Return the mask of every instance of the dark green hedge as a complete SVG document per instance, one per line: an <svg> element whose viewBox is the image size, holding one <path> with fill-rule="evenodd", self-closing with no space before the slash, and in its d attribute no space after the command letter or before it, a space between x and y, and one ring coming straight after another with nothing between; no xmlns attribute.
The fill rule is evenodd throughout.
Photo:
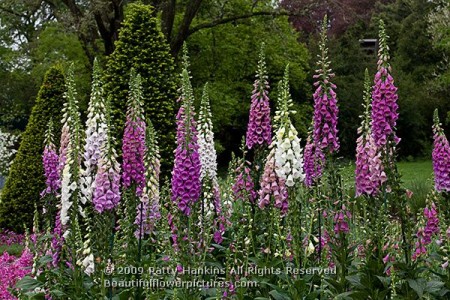
<svg viewBox="0 0 450 300"><path fill-rule="evenodd" d="M52 67L47 72L41 87L24 133L22 134L20 147L13 162L6 182L1 194L0 211L0 228L6 228L21 232L25 223L29 228L32 224L34 209L34 203L39 203L41 191L45 188L45 180L42 162L42 157L44 146L45 131L50 118L54 120L55 136L58 137L61 130L60 120L64 101L65 81L62 69L59 67Z"/></svg>

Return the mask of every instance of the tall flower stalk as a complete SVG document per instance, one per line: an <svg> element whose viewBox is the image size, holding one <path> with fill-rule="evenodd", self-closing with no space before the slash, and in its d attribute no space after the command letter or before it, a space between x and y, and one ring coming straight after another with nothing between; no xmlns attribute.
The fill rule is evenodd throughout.
<svg viewBox="0 0 450 300"><path fill-rule="evenodd" d="M146 151L146 125L144 120L143 99L141 76L132 69L130 73L129 92L127 103L127 110L125 126L123 137L122 154L123 159L122 166L122 179L124 199L123 207L125 216L121 224L125 240L124 246L128 252L132 250L131 244L134 244L134 234L133 223L137 225L137 235L139 247L143 234L143 230L144 202L140 201L143 196L146 184L144 159Z"/></svg>
<svg viewBox="0 0 450 300"><path fill-rule="evenodd" d="M172 201L176 203L180 211L189 217L193 204L199 200L201 189L201 185L200 178L201 168L196 122L194 118L195 114L193 104L194 98L188 68L189 65L186 46L183 57L183 69L181 75L181 94L178 101L181 103L177 116L177 147L175 151L175 160L172 174L171 185L172 183L171 197Z"/></svg>
<svg viewBox="0 0 450 300"><path fill-rule="evenodd" d="M63 129L61 137L60 167L62 165L61 184L61 209L59 214L64 241L63 248L63 254L67 255L66 260L71 266L73 270L73 277L74 285L77 289L82 286L82 277L79 266L83 266L82 258L83 242L79 221L80 209L79 201L80 185L80 173L81 168L80 164L81 158L81 129L80 114L78 108L77 94L74 81L74 68L72 64L68 70L66 80L67 90L65 94L66 102L63 109ZM74 293L79 293L75 289Z"/></svg>
<svg viewBox="0 0 450 300"><path fill-rule="evenodd" d="M43 209L44 214L46 217L46 226L49 231L53 228L56 215L57 201L57 197L60 195L61 181L60 175L58 171L59 161L59 157L56 148L54 144L53 130L53 123L51 118L45 135L45 143L43 155L43 161L44 173L46 180L46 187L41 193L41 197L45 199L45 203Z"/></svg>
<svg viewBox="0 0 450 300"><path fill-rule="evenodd" d="M108 132L105 113L106 109L105 105L104 94L101 78L101 71L97 59L95 59L93 67L92 84L91 94L87 113L88 113L86 124L84 152L83 156L84 160L84 167L81 176L81 182L82 186L80 199L83 204L87 202L92 202L94 190L94 182L98 167L102 154L102 147L104 147Z"/></svg>
<svg viewBox="0 0 450 300"><path fill-rule="evenodd" d="M78 208L78 194L80 186L79 178L80 172L80 156L81 152L80 145L80 127L80 114L78 110L78 102L76 98L76 93L74 81L73 65L68 69L67 80L67 91L65 95L67 101L64 106L63 113L63 128L61 140L62 151L60 153L60 163L63 163L61 186L61 222L65 235L68 235L70 230L67 226L72 221L77 220Z"/></svg>
<svg viewBox="0 0 450 300"><path fill-rule="evenodd" d="M395 134L396 122L398 118L397 89L394 84L393 78L391 75L391 67L389 61L389 47L387 44L388 37L385 31L384 22L380 19L379 30L379 39L378 62L377 61L378 70L375 76L372 94L373 101L372 102L371 127L372 133L376 146L380 148L384 148L388 144L388 140L392 140L396 146L400 140Z"/></svg>
<svg viewBox="0 0 450 300"><path fill-rule="evenodd" d="M302 182L305 177L303 171L303 157L302 150L300 146L300 140L297 135L297 132L290 119L290 114L296 113L291 109L293 104L289 92L289 66L286 66L284 77L279 86L280 93L278 107L275 118L276 138L271 145L272 149L268 156L261 181L261 185L259 205L261 207L267 206L271 195L273 195L275 200L274 206L281 210L281 216L285 216L288 209L288 187L293 187L296 182Z"/></svg>
<svg viewBox="0 0 450 300"><path fill-rule="evenodd" d="M305 176L304 184L308 187L312 187L322 175L323 170L325 163L325 156L320 147L314 142L313 137L312 130L309 131L304 150L304 164L303 168Z"/></svg>
<svg viewBox="0 0 450 300"><path fill-rule="evenodd" d="M400 222L401 235L402 241L402 248L406 264L409 264L411 260L411 250L409 238L413 235L412 231L411 220L407 213L409 209L405 191L401 186L400 176L396 167L397 146L400 141L396 134L396 123L399 115L397 100L398 100L397 89L394 84L394 80L391 74L392 69L390 65L389 47L387 43L389 37L386 34L384 22L380 18L379 25L379 32L378 69L374 79L374 85L372 91L371 133L375 144L380 150L384 170L386 174L386 181L381 186L383 206L386 211L390 211L394 218Z"/></svg>
<svg viewBox="0 0 450 300"><path fill-rule="evenodd" d="M145 139L146 125L144 119L142 82L140 74L137 74L133 68L130 75L130 89L128 101L128 105L123 140L122 152L123 157L122 170L122 180L124 189L135 188L135 194L138 198L141 196L145 185L145 168L144 164L145 146Z"/></svg>
<svg viewBox="0 0 450 300"><path fill-rule="evenodd" d="M316 145L326 152L333 153L339 149L339 140L337 135L338 131L337 127L338 115L338 111L336 93L335 94L336 85L331 82L331 80L335 75L330 68L330 62L328 58L327 37L327 29L328 23L326 15L323 21L319 47L320 52L319 59L317 63L318 67L316 73L313 77L317 80L313 85L317 87L313 95L314 101L314 120L313 139Z"/></svg>
<svg viewBox="0 0 450 300"><path fill-rule="evenodd" d="M386 176L381 159L381 155L380 150L375 143L375 141L371 133L371 118L370 114L371 104L371 89L368 71L366 68L365 73L365 79L364 100L363 104L364 110L364 114L361 116L362 120L361 125L358 129L359 136L357 140L356 155L355 183L356 187L356 196L364 195L371 196L376 196L380 191L381 186L386 180Z"/></svg>
<svg viewBox="0 0 450 300"><path fill-rule="evenodd" d="M144 188L143 193L140 199L141 203L137 208L137 214L135 224L139 226L142 222L142 232L138 228L135 233L135 235L142 238L143 233L149 235L153 241L155 240L154 233L155 235L157 221L161 218L160 205L159 201L160 197L159 177L160 175L160 158L156 132L150 120L148 122L146 136L146 150L144 158L146 184Z"/></svg>
<svg viewBox="0 0 450 300"><path fill-rule="evenodd" d="M450 146L448 141L442 128L440 123L437 108L434 112L434 116L433 135L434 140L432 156L433 163L434 179L434 185L436 190L440 192L442 191L449 192L450 190Z"/></svg>
<svg viewBox="0 0 450 300"><path fill-rule="evenodd" d="M264 144L269 145L272 143L271 130L270 107L268 94L269 86L265 60L264 50L265 46L263 42L260 50L257 74L256 75L256 79L253 85L254 88L252 92L249 122L248 123L246 137L246 145L249 150L256 146L260 146Z"/></svg>
<svg viewBox="0 0 450 300"><path fill-rule="evenodd" d="M214 242L221 243L223 239L223 235L225 231L225 219L222 212L219 185L217 178L217 156L214 144L214 137L211 110L207 84L205 84L202 97L199 113L199 120L197 125L198 137L199 154L201 166L200 178L202 182L202 204L200 218L200 225L205 234L212 220L214 220ZM206 236L204 239L206 243Z"/></svg>
<svg viewBox="0 0 450 300"><path fill-rule="evenodd" d="M305 176L303 170L303 152L300 146L300 140L297 135L298 133L291 121L290 115L297 113L292 109L293 103L289 91L289 64L285 70L284 77L280 84L280 88L279 107L276 113L275 119L277 123L276 138L275 144L273 145L275 149L275 166L277 175L282 179L285 180L286 186L293 187L296 182L303 182Z"/></svg>
<svg viewBox="0 0 450 300"><path fill-rule="evenodd" d="M133 67L130 72L129 91L127 102L127 109L122 148L122 193L124 200L122 203L124 217L120 220L121 236L118 244L122 246L129 263L140 265L141 259L142 242L144 233L144 218L146 214L147 204L145 192L146 185L145 166L146 140L146 125L144 117L142 79L140 74L137 74ZM141 292L141 287L135 290L137 299ZM138 274L136 279L140 279L140 274Z"/></svg>
<svg viewBox="0 0 450 300"><path fill-rule="evenodd" d="M61 182L60 177L58 171L59 157L54 143L53 130L53 123L51 118L45 135L45 143L43 155L43 159L44 173L46 180L46 187L41 193L41 197L50 194L57 195L61 186Z"/></svg>

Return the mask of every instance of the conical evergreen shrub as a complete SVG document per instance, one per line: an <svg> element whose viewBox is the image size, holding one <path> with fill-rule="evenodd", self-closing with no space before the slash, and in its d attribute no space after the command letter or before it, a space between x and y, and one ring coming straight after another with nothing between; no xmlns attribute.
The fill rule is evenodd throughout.
<svg viewBox="0 0 450 300"><path fill-rule="evenodd" d="M166 171L170 169L175 141L175 114L176 92L176 75L174 75L174 63L164 36L159 27L159 22L155 15L152 7L138 3L132 3L127 6L125 19L120 30L119 37L115 44L115 50L108 58L105 77L105 90L111 102L115 135L118 139L123 135L126 107L126 103L129 86L130 69L135 68L136 73L141 75L144 98L144 104L145 116L152 121L159 137L162 162L162 169Z"/></svg>
<svg viewBox="0 0 450 300"><path fill-rule="evenodd" d="M34 203L37 203L40 208L40 194L45 188L45 181L42 160L44 145L45 133L48 123L51 117L54 123L55 133L57 136L62 128L60 122L62 115L62 110L64 101L65 83L65 79L61 67L57 66L49 69L45 76L27 125L25 131L22 135L22 140L19 149L10 169L9 175L0 196L0 228L8 228L17 231L22 231L25 224L28 228L32 225L34 209Z"/></svg>

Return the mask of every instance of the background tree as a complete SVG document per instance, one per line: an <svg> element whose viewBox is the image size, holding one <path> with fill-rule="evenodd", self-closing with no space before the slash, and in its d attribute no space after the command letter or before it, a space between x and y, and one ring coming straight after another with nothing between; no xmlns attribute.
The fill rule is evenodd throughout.
<svg viewBox="0 0 450 300"><path fill-rule="evenodd" d="M329 29L328 33L332 36L341 36L350 27L359 22L369 23L377 4L382 3L390 3L395 0L383 0L379 1L367 0L335 0L325 1L303 0L281 0L281 6L291 13L290 20L295 28L302 33L303 37L306 38L313 34L320 32L320 23L323 19L323 15L327 14L329 22ZM308 10L308 14L303 14L304 10ZM303 16L296 16L297 13Z"/></svg>
<svg viewBox="0 0 450 300"><path fill-rule="evenodd" d="M286 17L261 16L203 30L192 35L188 40L191 57L192 82L197 99L200 99L202 86L205 82L209 82L209 90L215 135L216 147L218 151L220 165L225 166L228 162L232 151L237 152L242 136L245 135L249 109L251 101L252 85L257 67L258 57L261 42L265 42L266 61L269 78L270 89L269 93L271 112L275 112L275 104L278 96L277 85L282 78L286 64L290 63L290 87L297 113L293 121L298 129L301 137L305 138L310 118L311 109L310 102L311 90L306 81L309 68L309 53L304 44L298 43L298 35L289 24ZM208 12L200 11L198 16L200 21Z"/></svg>
<svg viewBox="0 0 450 300"><path fill-rule="evenodd" d="M376 58L376 50L373 54L362 50L360 43L360 39L377 37L377 27L378 21L381 17L386 23L392 57L391 61L399 91L400 118L397 123L398 133L402 140L399 146L399 154L402 158L423 157L429 157L431 141L430 131L433 111L433 107L440 107L442 111L447 111L448 102L443 94L438 94L431 88L436 68L440 60L440 55L432 46L431 37L427 30L427 20L429 14L437 4L424 0L397 0L395 1L374 1L371 5L371 13L367 17L361 18L354 17L344 33L340 33L335 27L339 27L339 19L331 20L329 25L331 32L330 55L336 75L337 92L340 109L339 132L341 140L341 149L340 153L346 157L353 157L354 153L358 120L357 116L362 114L361 107L364 68L368 67L370 73L375 74ZM314 32L301 33L314 59L317 50L316 39ZM350 1L330 1L338 3L357 4ZM334 7L330 3L329 10Z"/></svg>
<svg viewBox="0 0 450 300"><path fill-rule="evenodd" d="M55 132L60 132L61 128L60 120L64 101L63 97L65 90L65 83L63 73L60 67L52 67L47 73L38 95L25 131L22 135L22 140L15 159L12 165L0 198L0 228L9 228L18 231L22 231L25 224L28 228L31 226L34 207L35 203L39 204L40 194L45 187L45 181L42 163L42 155L44 147L45 130L50 118L53 119L55 125Z"/></svg>
<svg viewBox="0 0 450 300"><path fill-rule="evenodd" d="M0 7L0 11L11 20L12 27L18 27L22 29L20 35L25 35L28 42L32 39L34 32L45 22L56 20L64 26L68 32L75 32L87 56L92 63L95 56L103 51L107 56L115 50L114 42L118 39L120 26L124 18L124 6L129 3L136 2L142 2L146 4L150 4L154 7L153 16L161 16L161 24L162 30L169 43L172 55L176 58L182 46L190 35L200 30L256 16L275 15L285 15L290 14L269 0L259 1L227 0L214 1L192 0L148 0L144 1L94 0L77 1L73 0L4 0ZM213 5L211 18L199 22L197 17L200 10L206 10ZM303 10L300 14L304 14ZM22 24L26 24L25 28Z"/></svg>
<svg viewBox="0 0 450 300"><path fill-rule="evenodd" d="M176 76L174 72L173 60L169 52L169 48L162 33L159 28L157 19L153 15L151 6L133 3L128 6L126 16L122 26L115 50L108 58L105 77L105 89L111 102L115 131L118 137L122 135L124 124L129 85L130 71L133 67L137 74L141 74L144 97L144 110L147 118L151 120L160 138L160 145L162 169L167 171L171 164L175 139L174 130L176 91Z"/></svg>
<svg viewBox="0 0 450 300"><path fill-rule="evenodd" d="M428 20L428 31L431 36L434 50L441 56L441 60L435 68L434 77L431 83L431 89L439 98L448 100L450 97L450 5L449 1L443 0L432 1L435 5L433 10L429 13ZM450 107L448 106L441 108L447 111L447 118L446 123L449 123L450 119Z"/></svg>
<svg viewBox="0 0 450 300"><path fill-rule="evenodd" d="M448 100L438 96L429 88L429 84L433 79L433 74L440 59L439 54L433 49L431 37L427 30L429 13L434 9L435 4L426 0L397 0L396 2L385 6L380 6L380 11L374 18L374 22L382 17L387 25L386 31L390 37L391 42L392 64L399 90L399 109L400 117L397 124L398 130L398 136L403 139L399 145L400 155L404 157L424 156L429 158L431 154L431 134L430 129L432 125L434 107L438 107L444 112L443 106L448 106Z"/></svg>

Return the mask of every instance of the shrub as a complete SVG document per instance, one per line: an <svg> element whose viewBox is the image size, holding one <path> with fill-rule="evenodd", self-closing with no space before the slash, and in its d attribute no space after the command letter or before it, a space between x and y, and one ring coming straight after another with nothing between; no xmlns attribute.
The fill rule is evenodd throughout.
<svg viewBox="0 0 450 300"><path fill-rule="evenodd" d="M45 131L50 118L54 119L55 128L56 132L60 132L61 127L59 122L64 101L63 97L65 90L65 81L63 73L60 67L52 67L47 72L37 97L25 131L22 135L22 140L18 151L16 157L11 166L9 174L0 198L0 227L12 229L16 231L22 231L24 223L28 227L32 225L34 207L34 203L39 203L41 191L45 188L45 181L42 163L42 154L44 146Z"/></svg>
<svg viewBox="0 0 450 300"><path fill-rule="evenodd" d="M169 52L169 47L158 25L158 21L151 6L134 3L128 6L125 19L115 46L115 50L110 56L107 62L105 78L105 90L110 98L115 129L115 134L117 138L121 137L123 132L130 75L130 71L133 67L142 77L142 84L144 95L144 107L146 118L150 118L160 138L160 142L163 170L169 170L175 141L174 132L176 85L175 81L173 60Z"/></svg>

